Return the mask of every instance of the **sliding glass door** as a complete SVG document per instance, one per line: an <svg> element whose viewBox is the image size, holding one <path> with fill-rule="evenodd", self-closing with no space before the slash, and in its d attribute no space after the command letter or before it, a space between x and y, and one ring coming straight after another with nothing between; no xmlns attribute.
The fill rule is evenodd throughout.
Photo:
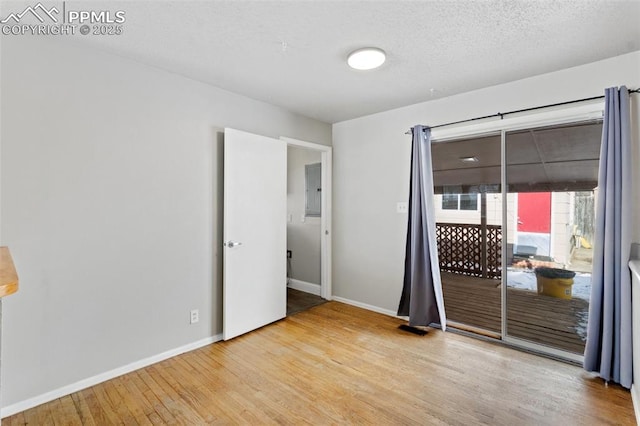
<svg viewBox="0 0 640 426"><path fill-rule="evenodd" d="M584 352L591 280L591 267L593 236L599 155L602 126L600 122L586 122L564 125L520 130L505 133L507 207L506 212L508 243L506 253L506 337L524 341L545 351L580 355Z"/></svg>
<svg viewBox="0 0 640 426"><path fill-rule="evenodd" d="M593 235L599 154L602 125L599 119L559 125L512 130L445 141L435 140L432 146L438 249L445 304L449 326L504 340L512 344L578 361L584 350L591 280L591 260L594 243Z"/></svg>
<svg viewBox="0 0 640 426"><path fill-rule="evenodd" d="M501 305L502 195L500 189L501 161L501 138L500 133L457 140L432 145L437 236L444 297L449 325L497 338L501 337Z"/></svg>

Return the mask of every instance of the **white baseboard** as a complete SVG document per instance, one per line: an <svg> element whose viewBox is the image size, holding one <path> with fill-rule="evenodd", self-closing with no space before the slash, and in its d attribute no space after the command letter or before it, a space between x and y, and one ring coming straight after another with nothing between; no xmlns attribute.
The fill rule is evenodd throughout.
<svg viewBox="0 0 640 426"><path fill-rule="evenodd" d="M360 302L340 297L333 295L332 300L358 307L375 312L383 314L397 318L405 318L403 317L398 317L394 311L367 304Z"/></svg>
<svg viewBox="0 0 640 426"><path fill-rule="evenodd" d="M635 414L636 418L636 423L640 425L640 392L638 389L639 383L638 386L632 383L631 391L631 395Z"/></svg>
<svg viewBox="0 0 640 426"><path fill-rule="evenodd" d="M294 279L290 279L288 287L297 290L309 293L320 296L321 294L321 287L319 284L315 284L299 280Z"/></svg>
<svg viewBox="0 0 640 426"><path fill-rule="evenodd" d="M45 393L29 399L18 402L2 408L0 412L0 418L4 418L42 404L109 380L125 374L145 367L176 356L222 340L222 333L179 347L164 352L126 365L79 381Z"/></svg>

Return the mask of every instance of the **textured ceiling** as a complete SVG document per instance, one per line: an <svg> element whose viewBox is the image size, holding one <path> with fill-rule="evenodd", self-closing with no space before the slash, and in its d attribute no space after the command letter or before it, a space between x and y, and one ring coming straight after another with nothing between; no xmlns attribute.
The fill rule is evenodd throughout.
<svg viewBox="0 0 640 426"><path fill-rule="evenodd" d="M66 2L73 5L86 4L90 9L125 10L127 19L122 36L101 37L77 36L77 41L297 112L330 123L583 64L640 49L640 1L494 1L243 1ZM354 71L344 61L350 51L365 46L378 46L388 53L387 62L377 71Z"/></svg>

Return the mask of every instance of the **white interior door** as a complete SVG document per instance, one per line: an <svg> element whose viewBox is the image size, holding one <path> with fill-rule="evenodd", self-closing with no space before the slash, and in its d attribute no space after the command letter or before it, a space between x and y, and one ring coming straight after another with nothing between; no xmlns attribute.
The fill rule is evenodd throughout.
<svg viewBox="0 0 640 426"><path fill-rule="evenodd" d="M223 293L223 339L227 340L278 320L286 316L286 226L287 144L283 141L227 128L225 132L224 151L224 206Z"/></svg>

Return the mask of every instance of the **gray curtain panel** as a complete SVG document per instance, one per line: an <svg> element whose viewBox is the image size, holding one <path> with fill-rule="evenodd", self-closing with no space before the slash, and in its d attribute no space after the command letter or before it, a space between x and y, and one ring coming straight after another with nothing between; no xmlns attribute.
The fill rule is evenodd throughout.
<svg viewBox="0 0 640 426"><path fill-rule="evenodd" d="M596 224L591 295L584 362L584 368L588 371L597 372L604 380L618 383L629 389L632 382L632 325L631 302L631 278L628 266L631 246L631 221L632 195L629 92L625 86L621 88L608 88L605 93L605 109L599 171L596 216Z"/></svg>
<svg viewBox="0 0 640 426"><path fill-rule="evenodd" d="M427 326L432 323L440 324L443 330L447 328L438 258L434 206L433 178L431 152L431 129L415 126L413 130L407 238L403 289L397 315L409 317L409 326Z"/></svg>

